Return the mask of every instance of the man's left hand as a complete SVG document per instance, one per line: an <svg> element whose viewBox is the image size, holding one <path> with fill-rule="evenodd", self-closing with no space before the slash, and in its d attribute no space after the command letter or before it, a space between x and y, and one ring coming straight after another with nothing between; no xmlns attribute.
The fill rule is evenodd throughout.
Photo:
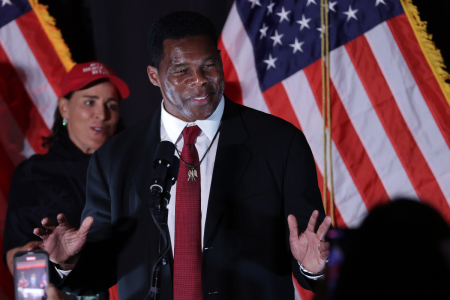
<svg viewBox="0 0 450 300"><path fill-rule="evenodd" d="M325 242L324 238L331 224L331 217L327 216L319 227L316 233L315 230L319 213L316 209L312 214L308 223L307 229L299 236L297 221L294 215L288 215L288 222L290 233L290 245L291 251L295 259L304 266L304 268L313 273L321 273L325 268L327 259L329 255L329 250L330 246L329 242Z"/></svg>

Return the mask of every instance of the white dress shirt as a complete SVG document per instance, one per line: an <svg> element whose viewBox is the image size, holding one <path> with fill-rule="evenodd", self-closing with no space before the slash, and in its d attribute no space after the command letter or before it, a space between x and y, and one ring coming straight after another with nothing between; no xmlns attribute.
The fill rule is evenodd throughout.
<svg viewBox="0 0 450 300"><path fill-rule="evenodd" d="M185 122L173 116L166 111L162 101L161 108L161 122L160 131L161 141L171 141L181 153L184 143L182 132L185 127L197 125L201 131L195 143L195 146L198 152L199 160L204 156L219 127L224 109L224 98L222 95L219 105L211 116L205 120L198 120L192 123ZM218 143L220 132L200 165L201 195L201 210L202 250L203 248L203 239L211 182ZM168 207L168 226L170 234L172 246L172 251L174 251L175 235L175 218L176 196L176 182L171 189L171 198ZM174 155L179 156L176 150ZM180 164L184 163L180 161Z"/></svg>

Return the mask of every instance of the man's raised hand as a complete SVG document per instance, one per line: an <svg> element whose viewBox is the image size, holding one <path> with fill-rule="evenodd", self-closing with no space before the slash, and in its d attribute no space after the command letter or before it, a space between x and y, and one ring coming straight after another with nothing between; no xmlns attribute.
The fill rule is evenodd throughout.
<svg viewBox="0 0 450 300"><path fill-rule="evenodd" d="M87 234L93 223L93 217L86 217L78 230L69 224L64 214L60 213L57 217L58 225L54 225L49 218L45 218L41 221L45 229L39 228L35 228L33 232L36 235L42 238L43 242L42 244L30 247L28 250L44 249L49 255L50 260L55 263L60 265L64 269L72 269L77 260L77 256L85 244L87 238Z"/></svg>
<svg viewBox="0 0 450 300"><path fill-rule="evenodd" d="M299 236L297 221L294 215L288 215L288 222L290 233L290 243L291 251L295 259L303 265L305 269L313 273L317 273L322 272L325 268L327 259L329 255L329 250L330 246L328 242L324 242L324 238L331 224L331 217L327 216L319 227L316 233L315 230L319 213L316 209L312 214L308 223L307 229Z"/></svg>

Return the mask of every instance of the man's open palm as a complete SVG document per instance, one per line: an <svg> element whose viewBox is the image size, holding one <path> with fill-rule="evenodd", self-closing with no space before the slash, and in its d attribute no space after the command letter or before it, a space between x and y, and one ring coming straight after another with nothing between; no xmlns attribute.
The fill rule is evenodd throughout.
<svg viewBox="0 0 450 300"><path fill-rule="evenodd" d="M319 213L316 209L312 214L308 223L307 229L299 236L297 221L294 215L288 215L288 221L290 233L290 243L291 251L295 259L299 262L309 271L313 273L318 273L324 270L329 253L329 248L330 246L328 242L324 242L324 238L331 224L331 217L327 216L319 227L316 233L315 230Z"/></svg>
<svg viewBox="0 0 450 300"><path fill-rule="evenodd" d="M58 226L54 225L49 218L45 218L41 221L45 229L39 228L35 228L33 232L36 235L42 238L44 242L38 246L41 249L46 250L51 261L58 264L70 264L72 259L81 251L86 242L87 234L93 222L93 217L87 217L83 222L78 230L69 224L64 214L60 214L57 216Z"/></svg>

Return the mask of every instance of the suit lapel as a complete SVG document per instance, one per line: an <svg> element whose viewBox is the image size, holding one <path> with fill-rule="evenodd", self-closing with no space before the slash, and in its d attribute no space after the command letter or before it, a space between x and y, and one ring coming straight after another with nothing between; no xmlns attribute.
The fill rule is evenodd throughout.
<svg viewBox="0 0 450 300"><path fill-rule="evenodd" d="M206 248L209 245L219 225L223 215L229 205L227 199L235 197L238 185L251 158L251 153L247 150L243 144L248 138L248 134L243 122L240 112L240 106L225 97L225 107L220 132L209 197L204 236L204 244Z"/></svg>
<svg viewBox="0 0 450 300"><path fill-rule="evenodd" d="M157 145L160 141L160 125L161 107L153 115L147 130L144 135L144 141L140 157L136 162L135 170L133 177L133 181L135 185L137 194L140 201L143 205L147 206L147 203L150 198L150 191L149 189L151 180L152 180L154 171L153 166L153 161Z"/></svg>

